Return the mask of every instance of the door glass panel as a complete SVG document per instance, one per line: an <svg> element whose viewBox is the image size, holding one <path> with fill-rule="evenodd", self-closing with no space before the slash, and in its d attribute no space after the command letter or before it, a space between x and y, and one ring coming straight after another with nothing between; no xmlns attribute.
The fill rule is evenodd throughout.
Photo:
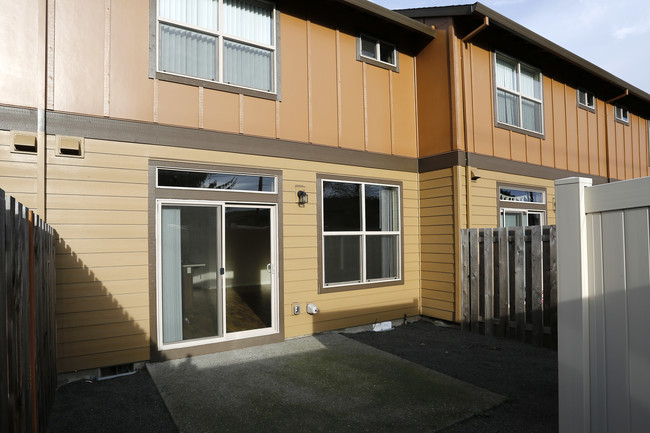
<svg viewBox="0 0 650 433"><path fill-rule="evenodd" d="M503 226L506 227L513 227L522 226L522 214L517 212L518 213L512 212L504 212L504 219Z"/></svg>
<svg viewBox="0 0 650 433"><path fill-rule="evenodd" d="M161 212L162 304L162 313L163 343L169 343L222 335L220 316L220 295L218 274L219 254L219 233L220 207L174 206L163 206Z"/></svg>
<svg viewBox="0 0 650 433"><path fill-rule="evenodd" d="M530 212L532 213L528 213L527 217L528 221L528 226L542 225L542 214L540 213L534 213Z"/></svg>
<svg viewBox="0 0 650 433"><path fill-rule="evenodd" d="M225 251L226 329L227 333L272 327L272 255L271 208L251 208L227 207L225 213Z"/></svg>

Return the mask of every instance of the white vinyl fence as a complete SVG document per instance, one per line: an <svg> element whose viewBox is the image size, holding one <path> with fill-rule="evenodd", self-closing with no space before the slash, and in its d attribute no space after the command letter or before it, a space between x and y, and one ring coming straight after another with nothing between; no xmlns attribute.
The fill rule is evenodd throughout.
<svg viewBox="0 0 650 433"><path fill-rule="evenodd" d="M590 179L578 178L561 179L555 182L556 198L558 253L558 321L559 425L561 433L594 432L650 432L650 177L640 179L593 186Z"/></svg>

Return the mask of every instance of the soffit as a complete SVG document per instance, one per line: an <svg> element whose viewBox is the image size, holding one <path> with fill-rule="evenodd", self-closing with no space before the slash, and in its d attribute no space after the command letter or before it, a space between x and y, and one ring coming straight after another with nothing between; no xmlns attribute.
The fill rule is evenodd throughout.
<svg viewBox="0 0 650 433"><path fill-rule="evenodd" d="M399 51L412 56L417 54L435 38L435 29L396 12L387 9L365 0L275 0L276 7L281 12L355 36L365 33L395 44Z"/></svg>

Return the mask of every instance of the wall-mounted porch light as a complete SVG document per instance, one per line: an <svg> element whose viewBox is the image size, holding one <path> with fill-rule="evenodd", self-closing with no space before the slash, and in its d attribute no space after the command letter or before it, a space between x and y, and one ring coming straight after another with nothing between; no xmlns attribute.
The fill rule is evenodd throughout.
<svg viewBox="0 0 650 433"><path fill-rule="evenodd" d="M303 190L298 190L297 192L298 202L299 206L303 206L308 203L308 194Z"/></svg>

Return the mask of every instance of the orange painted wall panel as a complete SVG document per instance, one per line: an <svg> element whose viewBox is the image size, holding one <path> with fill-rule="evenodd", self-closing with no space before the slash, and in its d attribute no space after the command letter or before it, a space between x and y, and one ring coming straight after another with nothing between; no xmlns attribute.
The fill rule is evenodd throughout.
<svg viewBox="0 0 650 433"><path fill-rule="evenodd" d="M634 158L634 147L632 134L633 124L633 119L630 119L630 125L623 125L622 131L623 135L624 144L625 160L625 164L624 179L629 179L633 178L634 174L633 164Z"/></svg>
<svg viewBox="0 0 650 433"><path fill-rule="evenodd" d="M199 105L198 88L164 81L158 81L158 119L159 123L193 128L198 128L198 109Z"/></svg>
<svg viewBox="0 0 650 433"><path fill-rule="evenodd" d="M204 108L203 125L205 129L235 133L239 133L240 129L240 96L237 94L212 90L210 89L204 89L203 104Z"/></svg>
<svg viewBox="0 0 650 433"><path fill-rule="evenodd" d="M55 36L56 52L54 60L54 106L55 110L94 115L103 115L104 101L104 32L97 29L103 29L105 24L104 7L104 2L80 0L71 0L63 2L55 2Z"/></svg>
<svg viewBox="0 0 650 433"><path fill-rule="evenodd" d="M549 167L555 167L555 149L554 145L555 141L555 124L553 114L553 81L544 75L543 80L544 113L545 129L544 127L545 139L541 141L540 145L541 159L541 165Z"/></svg>
<svg viewBox="0 0 650 433"><path fill-rule="evenodd" d="M578 134L576 99L577 100L576 90L564 85L565 105L565 111L567 154L567 169L571 171L578 172L580 163L579 158L579 151L577 138Z"/></svg>
<svg viewBox="0 0 650 433"><path fill-rule="evenodd" d="M493 155L492 142L492 130L494 126L492 103L492 77L491 68L492 56L490 52L475 47L470 45L471 58L472 96L473 109L472 112L474 128L474 152L482 154L489 155Z"/></svg>
<svg viewBox="0 0 650 433"><path fill-rule="evenodd" d="M625 179L625 141L624 126L617 122L613 122L614 135L615 139L616 159L616 178L621 180Z"/></svg>
<svg viewBox="0 0 650 433"><path fill-rule="evenodd" d="M392 73L392 95L393 105L392 109L393 117L393 136L392 153L396 155L412 157L417 157L416 116L416 107L414 78L415 68L413 58L400 54L399 59L400 68L399 73Z"/></svg>
<svg viewBox="0 0 650 433"><path fill-rule="evenodd" d="M526 162L526 135L518 133L510 132L511 154L511 159L515 161Z"/></svg>
<svg viewBox="0 0 650 433"><path fill-rule="evenodd" d="M451 96L449 64L449 28L452 21L446 19L428 20L427 24L436 26L436 38L416 56L417 91L419 147L419 156L423 157L451 151L452 147L451 108Z"/></svg>
<svg viewBox="0 0 650 433"><path fill-rule="evenodd" d="M3 59L0 71L0 103L19 106L36 107L39 101L38 88L39 81L38 70L38 47L39 43L38 32L38 5L41 1L33 0L1 0L0 5L2 12L0 16L0 59ZM29 31L16 31L16 29L29 29Z"/></svg>
<svg viewBox="0 0 650 433"><path fill-rule="evenodd" d="M334 146L338 146L338 119L337 72L336 31L315 24L309 23L310 65L310 106L311 118L310 123L311 127L310 142Z"/></svg>
<svg viewBox="0 0 650 433"><path fill-rule="evenodd" d="M276 126L275 117L275 101L245 96L243 98L243 114L242 127L243 133L253 135L267 137L275 137L275 130Z"/></svg>
<svg viewBox="0 0 650 433"><path fill-rule="evenodd" d="M307 22L282 13L280 20L282 36L281 43L281 88L282 99L280 103L280 126L278 132L279 138L290 140L308 142L308 99L307 64Z"/></svg>
<svg viewBox="0 0 650 433"><path fill-rule="evenodd" d="M365 64L366 93L367 103L366 107L367 117L367 151L390 154L391 152L391 125L392 121L391 116L390 98L389 71L382 68Z"/></svg>
<svg viewBox="0 0 650 433"><path fill-rule="evenodd" d="M567 137L566 133L567 129L566 124L566 110L564 89L564 85L554 81L552 85L553 101L553 126L554 132L555 158L556 168L563 169L567 169Z"/></svg>
<svg viewBox="0 0 650 433"><path fill-rule="evenodd" d="M596 103L596 108L598 115L597 119L598 137L599 161L599 171L601 176L608 177L611 166L608 166L608 162L612 156L608 153L612 150L607 148L607 142L608 138L606 116L606 105L603 101L597 100Z"/></svg>
<svg viewBox="0 0 650 433"><path fill-rule="evenodd" d="M541 145L542 139L530 136L526 136L526 157L528 163L532 164L541 165Z"/></svg>
<svg viewBox="0 0 650 433"><path fill-rule="evenodd" d="M587 124L588 122L587 130L589 141L588 140L589 163L589 169L587 173L598 176L600 175L599 160L601 157L599 146L600 140L599 141L598 120L598 115L587 111Z"/></svg>
<svg viewBox="0 0 650 433"><path fill-rule="evenodd" d="M500 128L495 127L493 130L494 156L499 158L510 159L511 157L511 145L510 141L511 135L510 131Z"/></svg>
<svg viewBox="0 0 650 433"><path fill-rule="evenodd" d="M356 41L354 37L343 33L339 33L340 61L340 86L341 104L340 147L362 150L365 146L363 84L363 78L362 63L356 60Z"/></svg>
<svg viewBox="0 0 650 433"><path fill-rule="evenodd" d="M589 173L589 140L588 117L589 111L579 108L576 103L577 127L577 140L579 156L578 158L579 170L582 173Z"/></svg>
<svg viewBox="0 0 650 433"><path fill-rule="evenodd" d="M149 58L149 35L148 26L141 25L149 19L149 10L147 2L135 2L128 0L112 0L111 5L110 78L110 116L113 117L143 121L153 121L153 80L148 78Z"/></svg>

